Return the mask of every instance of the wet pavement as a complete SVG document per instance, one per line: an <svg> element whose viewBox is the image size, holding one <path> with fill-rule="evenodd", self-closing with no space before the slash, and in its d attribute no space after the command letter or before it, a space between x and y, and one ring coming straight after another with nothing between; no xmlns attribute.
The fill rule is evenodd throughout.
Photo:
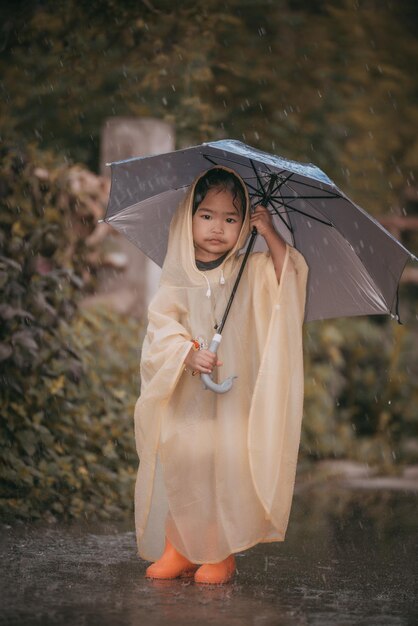
<svg viewBox="0 0 418 626"><path fill-rule="evenodd" d="M147 564L136 556L133 528L125 524L27 525L1 526L0 553L0 587L1 601L0 624L21 626L48 625L158 626L163 625L294 626L315 625L414 626L418 624L418 491L358 490L324 484L298 490L295 495L287 537L284 543L264 544L237 555L238 574L232 583L221 587L200 586L188 581L147 581L143 576Z"/></svg>

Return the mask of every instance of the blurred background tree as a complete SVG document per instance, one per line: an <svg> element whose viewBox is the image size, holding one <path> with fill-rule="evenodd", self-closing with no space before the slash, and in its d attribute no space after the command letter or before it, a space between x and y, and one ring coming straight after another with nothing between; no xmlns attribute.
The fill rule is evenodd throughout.
<svg viewBox="0 0 418 626"><path fill-rule="evenodd" d="M76 0L20 1L2 3L1 106L1 132L4 137L11 133L63 153L97 171L101 128L106 117L113 115L155 116L175 123L179 147L222 137L234 137L298 160L314 161L360 203L376 214L396 204L400 188L414 182L418 160L418 138L412 130L418 126L416 65L418 60L418 9L415 1L348 0L303 2L292 0L260 0L249 2L240 0L184 1L174 6L169 0L80 2Z"/></svg>
<svg viewBox="0 0 418 626"><path fill-rule="evenodd" d="M0 513L6 516L116 516L130 510L136 461L131 418L138 387L139 322L106 313L80 311L77 302L92 289L101 251L88 244L91 231L106 202L103 181L91 172L98 172L101 131L105 120L112 116L156 117L174 123L178 147L229 136L293 159L315 162L352 198L374 215L418 215L418 97L418 38L418 6L415 0L274 0L187 0L174 4L168 0L91 0L17 0L0 4L0 123L2 178L0 184L0 286L2 409L5 420L1 423ZM409 326L400 328L386 318L339 320L305 326L306 394L301 454L306 458L345 457L366 460L388 471L398 462L418 462L418 443L416 285L401 286L401 313ZM418 233L411 230L405 243L417 254Z"/></svg>
<svg viewBox="0 0 418 626"><path fill-rule="evenodd" d="M102 311L90 312L78 308L79 299L94 286L95 269L101 262L88 237L95 231L98 214L102 214L107 196L107 182L78 166L71 166L51 155L29 148L24 151L4 142L0 150L0 314L0 407L0 518L24 517L53 519L57 516L72 517L115 518L132 509L132 488L137 461L132 426L133 407L138 390L139 350L141 327L139 321Z"/></svg>

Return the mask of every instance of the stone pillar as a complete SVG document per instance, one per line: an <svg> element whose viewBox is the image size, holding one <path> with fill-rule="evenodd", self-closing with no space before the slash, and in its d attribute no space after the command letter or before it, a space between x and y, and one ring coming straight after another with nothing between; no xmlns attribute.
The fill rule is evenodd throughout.
<svg viewBox="0 0 418 626"><path fill-rule="evenodd" d="M107 296L110 305L123 312L138 315L143 313L157 288L160 275L160 269L154 262L149 259L124 237L114 231L114 236L110 239L115 255L119 254L126 259L126 268L124 272L108 270L104 270L100 280L100 291ZM150 118L122 117L114 117L106 120L102 132L100 163L101 174L110 178L110 169L106 163L138 156L144 156L172 151L174 147L174 130L173 126L161 120Z"/></svg>

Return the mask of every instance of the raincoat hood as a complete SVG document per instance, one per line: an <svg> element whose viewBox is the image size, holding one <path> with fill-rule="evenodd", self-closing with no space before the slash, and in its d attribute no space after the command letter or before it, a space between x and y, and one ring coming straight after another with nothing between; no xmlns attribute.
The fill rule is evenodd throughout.
<svg viewBox="0 0 418 626"><path fill-rule="evenodd" d="M222 270L225 279L231 275L236 264L238 252L244 245L249 235L250 203L247 187L241 177L231 169L221 166L217 166L208 170L195 179L183 201L178 206L173 217L170 227L167 252L162 270L161 283L175 287L193 287L206 285L204 274L196 266L192 232L192 214L195 189L200 179L213 169L220 169L232 173L240 180L245 194L246 202L244 209L244 217L240 233L236 244L228 253L221 266L205 273L209 281L217 281Z"/></svg>

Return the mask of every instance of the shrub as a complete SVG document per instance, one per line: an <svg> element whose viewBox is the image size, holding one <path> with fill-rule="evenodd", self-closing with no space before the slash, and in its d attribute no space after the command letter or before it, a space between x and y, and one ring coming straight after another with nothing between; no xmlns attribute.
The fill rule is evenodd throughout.
<svg viewBox="0 0 418 626"><path fill-rule="evenodd" d="M102 181L79 168L55 163L52 157L29 149L24 153L9 146L1 151L0 218L0 362L2 419L0 426L0 515L7 518L15 515L24 517L55 516L76 517L83 514L102 517L119 515L131 508L133 472L136 464L132 423L133 400L137 394L138 345L139 339L138 323L103 313L77 313L77 301L93 283L94 268L90 259L92 252L86 244L89 234L94 230L103 197Z"/></svg>
<svg viewBox="0 0 418 626"><path fill-rule="evenodd" d="M354 318L306 325L305 330L305 410L302 439L302 452L316 458L331 457L347 457L368 462L388 468L396 461L417 461L418 457L408 457L406 442L418 435L418 394L413 367L417 346L413 329L398 325L388 320L380 325L372 320Z"/></svg>

